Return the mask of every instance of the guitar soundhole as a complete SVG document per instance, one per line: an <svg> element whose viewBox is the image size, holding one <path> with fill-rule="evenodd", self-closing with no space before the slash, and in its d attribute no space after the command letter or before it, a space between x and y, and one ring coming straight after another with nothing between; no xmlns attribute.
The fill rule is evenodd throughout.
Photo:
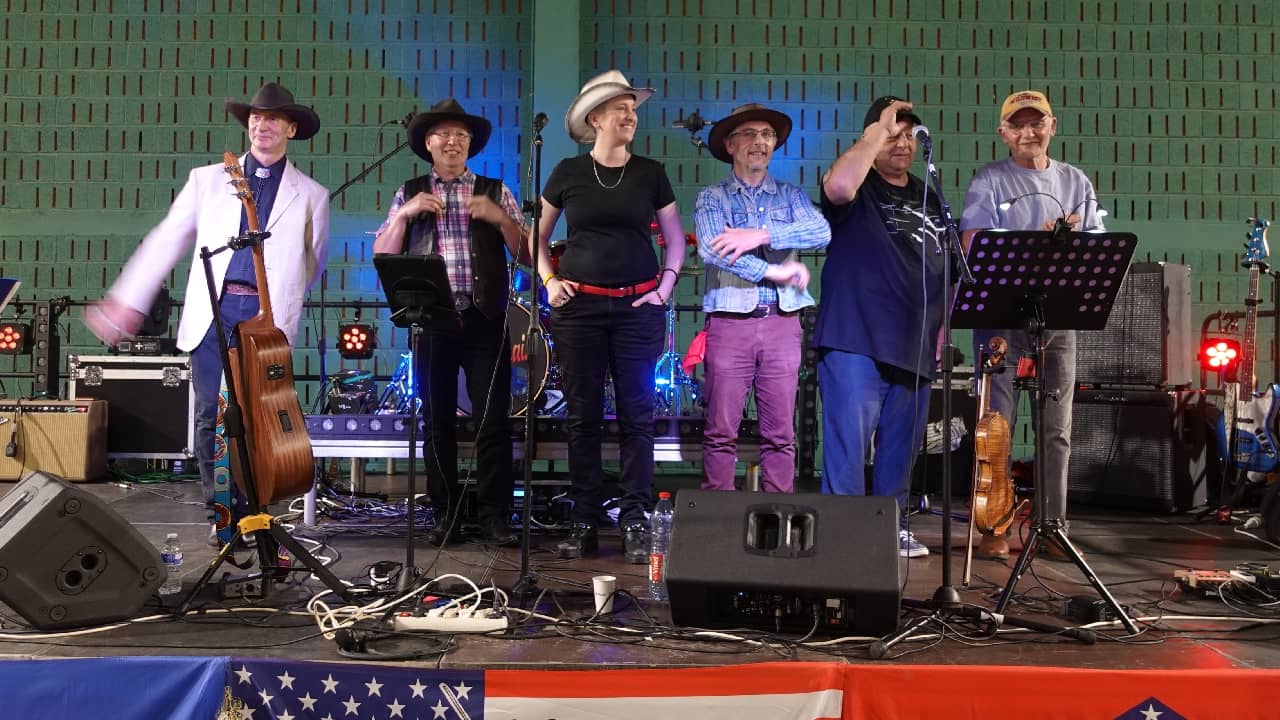
<svg viewBox="0 0 1280 720"><path fill-rule="evenodd" d="M271 380L280 380L284 378L286 374L286 370L284 366L279 364L274 364L267 367L267 377Z"/></svg>
<svg viewBox="0 0 1280 720"><path fill-rule="evenodd" d="M286 433L292 432L293 428L291 420L287 412L282 410L283 411L278 411L278 415L282 431Z"/></svg>

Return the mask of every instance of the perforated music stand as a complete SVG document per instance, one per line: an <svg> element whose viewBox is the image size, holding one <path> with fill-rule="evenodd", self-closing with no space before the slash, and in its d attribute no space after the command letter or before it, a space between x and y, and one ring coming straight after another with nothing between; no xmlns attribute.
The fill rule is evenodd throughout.
<svg viewBox="0 0 1280 720"><path fill-rule="evenodd" d="M968 255L975 284L961 287L951 315L954 328L985 329L1025 328L1036 347L1036 378L1033 387L1036 418L1034 477L1035 507L1032 536L1022 549L994 610L1001 614L1010 601L1018 581L1029 567L1040 545L1048 539L1056 540L1128 631L1135 634L1139 630L1069 540L1059 519L1045 519L1043 418L1047 399L1042 386L1046 330L1096 330L1104 328L1138 242L1132 233L1057 233L1053 232L989 230L980 232L972 240ZM1058 398L1067 403L1072 398Z"/></svg>
<svg viewBox="0 0 1280 720"><path fill-rule="evenodd" d="M459 317L453 298L444 260L439 254L376 254L372 259L391 310L390 320L396 325L410 329L410 349L417 354L423 326L443 328L457 325ZM400 575L399 590L404 591L416 585L417 575L414 557L414 532L415 528L418 398L413 396L409 400L408 467L407 477L408 495L406 506L406 559Z"/></svg>

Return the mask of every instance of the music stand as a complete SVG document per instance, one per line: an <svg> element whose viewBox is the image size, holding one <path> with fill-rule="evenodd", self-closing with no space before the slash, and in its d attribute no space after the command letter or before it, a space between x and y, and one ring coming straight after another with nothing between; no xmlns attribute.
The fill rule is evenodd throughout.
<svg viewBox="0 0 1280 720"><path fill-rule="evenodd" d="M968 256L976 284L960 289L952 314L953 327L975 329L1025 328L1036 347L1036 377L1032 386L1036 425L1034 476L1035 495L1032 534L1022 549L994 610L1001 614L1010 601L1018 581L1030 566L1040 545L1048 539L1057 542L1128 631L1136 634L1139 630L1069 540L1059 519L1045 519L1044 448L1044 414L1047 397L1043 387L1046 330L1099 330L1104 328L1138 242L1133 233L1116 233L985 230L973 237Z"/></svg>
<svg viewBox="0 0 1280 720"><path fill-rule="evenodd" d="M396 325L410 330L410 347L413 352L420 352L418 346L424 325L441 328L458 325L459 317L454 302L444 260L439 254L374 254L373 262L391 310L390 320ZM414 532L415 528L418 398L409 398L408 470L408 498L406 506L406 556L398 584L401 591L407 591L416 585L417 573L414 558Z"/></svg>

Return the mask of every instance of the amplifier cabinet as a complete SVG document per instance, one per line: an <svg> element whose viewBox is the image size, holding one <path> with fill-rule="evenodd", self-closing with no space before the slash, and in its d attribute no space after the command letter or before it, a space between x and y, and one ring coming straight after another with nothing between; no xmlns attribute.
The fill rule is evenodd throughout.
<svg viewBox="0 0 1280 720"><path fill-rule="evenodd" d="M1134 263L1128 272L1103 330L1077 332L1076 381L1082 385L1169 387L1189 387L1193 380L1196 349L1191 326L1191 283L1189 266L1170 263Z"/></svg>
<svg viewBox="0 0 1280 720"><path fill-rule="evenodd" d="M89 398L106 400L108 417L107 454L109 458L183 459L194 457L194 390L191 382L190 361L187 355L162 356L70 355L68 359L69 394L72 399Z"/></svg>
<svg viewBox="0 0 1280 720"><path fill-rule="evenodd" d="M1077 390L1074 397L1068 484L1069 499L1074 502L1159 512L1182 511L1204 503L1206 496L1207 426L1206 404L1200 393L1187 391L1125 390Z"/></svg>
<svg viewBox="0 0 1280 720"><path fill-rule="evenodd" d="M46 400L0 400L0 447L7 451L0 454L0 480L18 480L30 471L44 471L71 481L93 480L102 477L106 470L107 403L93 400L68 401ZM13 447L12 457L8 453L8 447Z"/></svg>

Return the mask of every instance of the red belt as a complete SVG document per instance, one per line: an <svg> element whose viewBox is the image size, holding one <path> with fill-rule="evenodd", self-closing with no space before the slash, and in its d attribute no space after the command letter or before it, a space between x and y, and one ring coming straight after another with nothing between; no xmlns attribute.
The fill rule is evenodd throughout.
<svg viewBox="0 0 1280 720"><path fill-rule="evenodd" d="M659 281L655 278L634 285L616 288L597 286L581 283L572 283L575 290L582 293L618 298L630 297L644 294L653 290L659 286Z"/></svg>

